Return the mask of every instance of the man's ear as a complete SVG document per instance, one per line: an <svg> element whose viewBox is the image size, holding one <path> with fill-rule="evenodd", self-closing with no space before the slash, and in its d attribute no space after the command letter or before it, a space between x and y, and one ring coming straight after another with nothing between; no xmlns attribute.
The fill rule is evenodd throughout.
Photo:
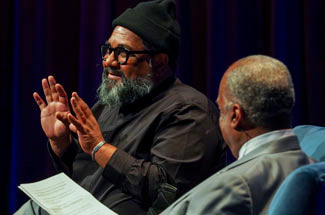
<svg viewBox="0 0 325 215"><path fill-rule="evenodd" d="M242 129L241 125L243 124L243 111L239 104L236 104L232 105L230 112L231 110L231 125L234 129L238 130Z"/></svg>
<svg viewBox="0 0 325 215"><path fill-rule="evenodd" d="M152 57L153 79L155 82L159 82L162 80L163 80L171 74L171 70L168 64L169 59L168 55L163 53L158 53L160 54L157 54Z"/></svg>
<svg viewBox="0 0 325 215"><path fill-rule="evenodd" d="M164 65L168 65L169 59L168 55L164 53L160 53L158 54L157 54L152 57L153 65L157 67L160 67Z"/></svg>

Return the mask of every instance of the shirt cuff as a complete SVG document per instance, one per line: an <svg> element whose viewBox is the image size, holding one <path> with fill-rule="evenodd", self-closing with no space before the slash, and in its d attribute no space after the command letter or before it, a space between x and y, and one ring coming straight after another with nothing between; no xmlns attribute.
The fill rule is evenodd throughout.
<svg viewBox="0 0 325 215"><path fill-rule="evenodd" d="M58 172L62 172L62 171L70 173L72 170L72 165L75 157L79 150L79 148L76 142L73 139L73 141L67 150L60 159L54 152L51 147L50 143L48 141L47 145L50 156L53 162L55 168Z"/></svg>
<svg viewBox="0 0 325 215"><path fill-rule="evenodd" d="M103 176L109 180L114 184L119 185L123 182L123 177L127 174L131 167L132 163L133 163L137 160L135 158L122 150L117 149L114 153L105 167L104 171L103 172Z"/></svg>

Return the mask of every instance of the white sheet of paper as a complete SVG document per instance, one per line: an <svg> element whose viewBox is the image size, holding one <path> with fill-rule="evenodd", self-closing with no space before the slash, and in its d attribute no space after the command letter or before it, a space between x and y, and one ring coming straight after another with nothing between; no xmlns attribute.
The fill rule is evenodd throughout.
<svg viewBox="0 0 325 215"><path fill-rule="evenodd" d="M90 193L76 183L66 175L63 173L61 173L56 175L38 182L31 183L25 184L21 184L18 188L25 192L28 196L49 213L55 215L118 215L108 208L91 195Z"/></svg>

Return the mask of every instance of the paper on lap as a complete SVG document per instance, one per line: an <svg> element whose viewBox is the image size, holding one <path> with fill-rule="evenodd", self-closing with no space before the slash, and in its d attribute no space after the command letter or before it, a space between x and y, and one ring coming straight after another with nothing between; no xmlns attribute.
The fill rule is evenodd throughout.
<svg viewBox="0 0 325 215"><path fill-rule="evenodd" d="M25 184L21 184L18 188L28 195L32 200L49 213L55 215L118 215L100 202L87 191L76 183L66 175L63 173L61 173L56 175L38 182L31 183Z"/></svg>

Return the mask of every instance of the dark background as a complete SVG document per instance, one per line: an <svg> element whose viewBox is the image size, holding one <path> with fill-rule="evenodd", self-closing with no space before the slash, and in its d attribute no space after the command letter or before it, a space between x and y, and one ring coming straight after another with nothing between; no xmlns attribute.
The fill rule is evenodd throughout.
<svg viewBox="0 0 325 215"><path fill-rule="evenodd" d="M140 0L1 0L0 7L1 41L0 45L1 103L1 137L1 201L0 214L12 213L28 198L16 187L21 183L33 182L48 177L54 173L47 153L45 136L42 132L39 119L39 109L31 96L34 91L42 93L41 79L52 74L65 88L70 96L73 90L78 92L90 106L95 103L95 93L101 78L100 59L98 45L108 39L112 29L111 25L112 19L129 7L135 6ZM177 0L177 14L182 30L181 56L179 60L178 77L184 82L207 94L210 99L215 100L221 76L230 64L241 57L253 54L266 54L279 59L287 65L292 75L296 92L296 104L293 116L294 125L309 124L325 126L324 84L325 74L325 25L325 1L320 0L306 1L275 0L271 1L257 0L238 1L232 0Z"/></svg>

